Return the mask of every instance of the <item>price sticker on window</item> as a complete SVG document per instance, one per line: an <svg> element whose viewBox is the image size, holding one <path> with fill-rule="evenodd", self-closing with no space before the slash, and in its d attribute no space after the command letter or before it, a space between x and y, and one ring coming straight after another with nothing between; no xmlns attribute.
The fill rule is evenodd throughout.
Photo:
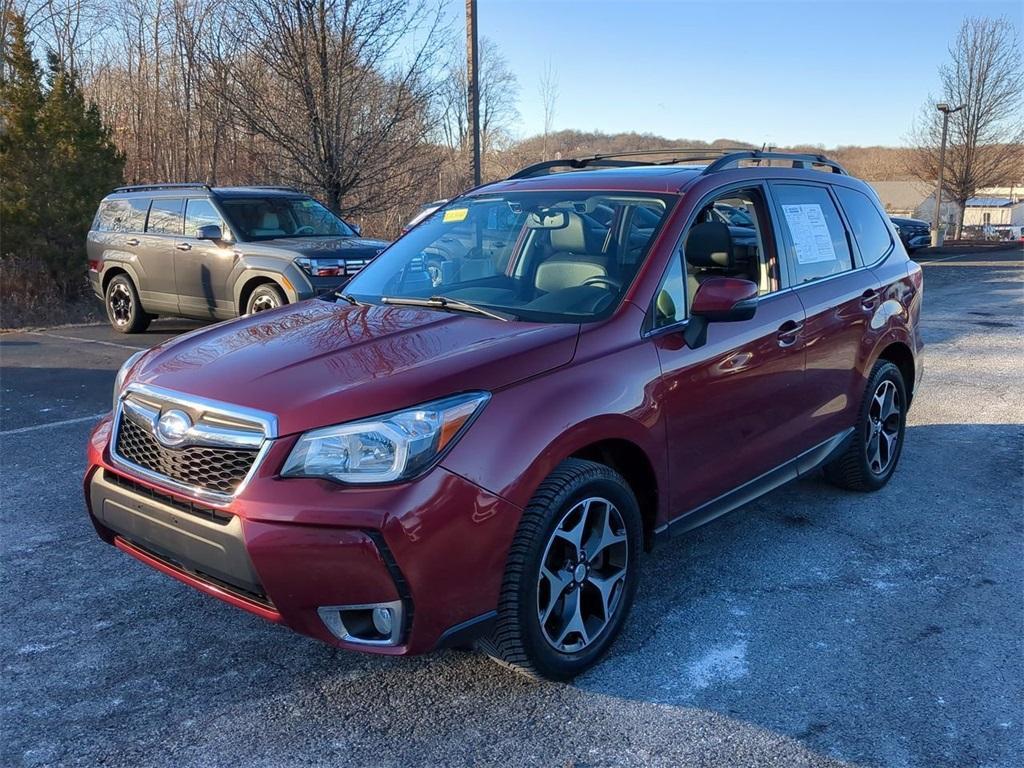
<svg viewBox="0 0 1024 768"><path fill-rule="evenodd" d="M468 213L468 208L455 208L446 210L443 215L443 222L448 223L460 222L466 220Z"/></svg>

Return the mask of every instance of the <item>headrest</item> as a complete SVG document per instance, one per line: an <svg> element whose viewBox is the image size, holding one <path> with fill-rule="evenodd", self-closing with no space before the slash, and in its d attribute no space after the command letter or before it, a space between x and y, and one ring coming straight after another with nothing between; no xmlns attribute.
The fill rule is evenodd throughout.
<svg viewBox="0 0 1024 768"><path fill-rule="evenodd" d="M277 229L280 227L279 218L276 213L267 211L262 215L260 229Z"/></svg>
<svg viewBox="0 0 1024 768"><path fill-rule="evenodd" d="M567 226L559 229L550 230L550 241L553 251L564 251L579 254L587 253L588 251L583 222L582 218L576 212L567 212L566 215L568 219Z"/></svg>
<svg viewBox="0 0 1024 768"><path fill-rule="evenodd" d="M685 259L692 267L703 268L735 270L739 267L729 228L724 223L714 221L698 223L691 228L685 243Z"/></svg>

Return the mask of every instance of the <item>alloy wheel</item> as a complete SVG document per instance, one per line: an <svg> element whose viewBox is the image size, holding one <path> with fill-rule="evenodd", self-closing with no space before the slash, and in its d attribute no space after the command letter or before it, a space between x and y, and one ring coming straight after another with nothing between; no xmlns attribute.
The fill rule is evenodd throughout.
<svg viewBox="0 0 1024 768"><path fill-rule="evenodd" d="M274 296L267 294L261 294L252 301L251 309L251 313L256 313L277 308L279 304L277 300Z"/></svg>
<svg viewBox="0 0 1024 768"><path fill-rule="evenodd" d="M116 325L121 326L127 325L131 321L132 307L132 298L130 290L124 283L118 282L113 285L108 296L108 304L111 315Z"/></svg>
<svg viewBox="0 0 1024 768"><path fill-rule="evenodd" d="M538 576L537 597L538 618L545 638L552 647L563 653L575 653L592 644L610 624L624 592L629 564L627 530L621 513L608 499L592 497L576 503L561 519L550 536L542 559Z"/></svg>
<svg viewBox="0 0 1024 768"><path fill-rule="evenodd" d="M881 382L875 390L869 407L865 441L868 465L875 475L882 475L890 466L896 457L899 443L902 413L899 393L893 381L887 379Z"/></svg>

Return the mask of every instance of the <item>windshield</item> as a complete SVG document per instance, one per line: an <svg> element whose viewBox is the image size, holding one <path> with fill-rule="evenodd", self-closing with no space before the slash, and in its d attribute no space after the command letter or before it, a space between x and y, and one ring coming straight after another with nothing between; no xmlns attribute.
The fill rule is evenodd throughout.
<svg viewBox="0 0 1024 768"><path fill-rule="evenodd" d="M387 299L425 299L437 296L536 322L581 323L606 317L615 309L641 266L674 197L616 192L544 192L486 195L459 199L434 213L367 266L347 285L346 292L357 300L381 304Z"/></svg>
<svg viewBox="0 0 1024 768"><path fill-rule="evenodd" d="M343 221L317 201L310 198L268 196L253 198L221 198L219 202L232 226L232 230L240 234L243 239L249 241L288 237L325 237L354 236L355 232Z"/></svg>

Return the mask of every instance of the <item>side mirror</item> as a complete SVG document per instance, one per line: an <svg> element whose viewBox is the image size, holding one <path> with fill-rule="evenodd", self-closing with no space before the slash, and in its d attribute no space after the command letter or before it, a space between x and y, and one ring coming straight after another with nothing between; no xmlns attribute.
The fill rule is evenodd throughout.
<svg viewBox="0 0 1024 768"><path fill-rule="evenodd" d="M706 344L708 324L714 322L733 322L749 320L754 317L757 305L758 285L748 280L729 277L713 277L701 283L695 295L690 311L690 321L684 334L684 339L691 350Z"/></svg>
<svg viewBox="0 0 1024 768"><path fill-rule="evenodd" d="M207 225L198 227L197 235L197 239L202 240L220 241L224 239L221 227L216 225Z"/></svg>

